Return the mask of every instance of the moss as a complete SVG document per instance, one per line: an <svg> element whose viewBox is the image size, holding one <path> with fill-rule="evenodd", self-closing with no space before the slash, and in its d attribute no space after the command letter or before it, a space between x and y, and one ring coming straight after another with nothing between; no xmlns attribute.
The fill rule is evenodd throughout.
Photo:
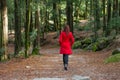
<svg viewBox="0 0 120 80"><path fill-rule="evenodd" d="M115 50L112 52L112 55L119 54L120 53L120 49L119 48Z"/></svg>
<svg viewBox="0 0 120 80"><path fill-rule="evenodd" d="M105 63L118 62L120 61L120 54L114 54L116 55L112 55L105 60Z"/></svg>

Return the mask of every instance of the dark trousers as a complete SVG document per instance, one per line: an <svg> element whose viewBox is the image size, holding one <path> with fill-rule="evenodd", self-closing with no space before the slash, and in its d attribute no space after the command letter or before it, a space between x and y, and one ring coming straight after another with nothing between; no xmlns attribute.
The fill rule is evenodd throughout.
<svg viewBox="0 0 120 80"><path fill-rule="evenodd" d="M67 54L63 54L63 62L64 66L67 65L68 65L68 61L69 55Z"/></svg>

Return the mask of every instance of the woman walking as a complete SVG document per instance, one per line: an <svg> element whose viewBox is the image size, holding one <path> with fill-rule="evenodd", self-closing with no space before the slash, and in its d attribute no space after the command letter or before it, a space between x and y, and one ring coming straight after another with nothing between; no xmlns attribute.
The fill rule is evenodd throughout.
<svg viewBox="0 0 120 80"><path fill-rule="evenodd" d="M72 49L71 48L74 42L74 38L72 32L70 32L70 30L69 25L65 25L64 29L60 34L59 40L60 48L60 54L63 54L63 60L64 70L67 70L68 69L68 65L69 55L72 54Z"/></svg>

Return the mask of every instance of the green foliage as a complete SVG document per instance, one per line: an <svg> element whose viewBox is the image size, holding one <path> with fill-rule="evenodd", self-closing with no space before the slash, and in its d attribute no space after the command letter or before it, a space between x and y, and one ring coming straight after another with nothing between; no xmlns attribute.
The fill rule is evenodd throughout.
<svg viewBox="0 0 120 80"><path fill-rule="evenodd" d="M79 40L79 39L76 41L73 47L73 48L77 49L75 48L80 48L86 50L91 50L95 52L95 51L99 51L107 47L110 43L110 41L111 43L114 38L112 37L100 37L102 38L98 38L94 43L92 39L93 38L86 38L80 41Z"/></svg>
<svg viewBox="0 0 120 80"><path fill-rule="evenodd" d="M35 47L32 52L32 55L38 55L39 54L39 50L40 48L39 47Z"/></svg>
<svg viewBox="0 0 120 80"><path fill-rule="evenodd" d="M35 29L31 32L30 33L30 42L32 42L36 39L37 35L37 29Z"/></svg>
<svg viewBox="0 0 120 80"><path fill-rule="evenodd" d="M94 44L93 42L92 51L94 51L94 52L98 50L98 42L95 42Z"/></svg>
<svg viewBox="0 0 120 80"><path fill-rule="evenodd" d="M78 21L76 20L74 24L74 28L80 31L84 31L85 29L85 31L94 30L94 29L93 25L95 21L94 20L90 20L90 18L87 22L87 19L85 23L84 22L80 22L78 19ZM82 26L80 25L83 24Z"/></svg>
<svg viewBox="0 0 120 80"><path fill-rule="evenodd" d="M112 52L112 55L119 54L120 53L120 49L119 48L115 50Z"/></svg>
<svg viewBox="0 0 120 80"><path fill-rule="evenodd" d="M118 54L112 55L105 60L105 63L118 62L120 61L120 53Z"/></svg>
<svg viewBox="0 0 120 80"><path fill-rule="evenodd" d="M82 40L81 41L81 46L82 44L81 48L84 49L92 43L92 39L90 38L86 38Z"/></svg>
<svg viewBox="0 0 120 80"><path fill-rule="evenodd" d="M25 50L23 49L20 51L19 51L18 55L15 57L19 57L24 56L25 52Z"/></svg>
<svg viewBox="0 0 120 80"><path fill-rule="evenodd" d="M97 41L92 43L91 46L91 50L94 51L99 51L105 48L109 45L110 42L108 41L111 39L103 37L102 38L98 38Z"/></svg>
<svg viewBox="0 0 120 80"><path fill-rule="evenodd" d="M79 31L82 31L83 29L83 27L81 27L79 22L77 22L72 26L75 26L73 27Z"/></svg>
<svg viewBox="0 0 120 80"><path fill-rule="evenodd" d="M92 40L91 38L84 38L86 39L82 40L82 43L85 44L89 44L93 41Z"/></svg>
<svg viewBox="0 0 120 80"><path fill-rule="evenodd" d="M0 56L3 56L5 51L5 48L0 48Z"/></svg>
<svg viewBox="0 0 120 80"><path fill-rule="evenodd" d="M37 30L35 29L31 32L30 33L30 40L29 40L32 45L33 42L36 38L37 34ZM23 31L22 36L22 44L25 44L25 33Z"/></svg>
<svg viewBox="0 0 120 80"><path fill-rule="evenodd" d="M75 49L80 48L81 44L81 42L80 41L76 41L73 45L72 48Z"/></svg>
<svg viewBox="0 0 120 80"><path fill-rule="evenodd" d="M108 27L111 29L115 29L117 25L118 28L120 28L119 24L120 26L120 17L114 17L114 19L113 17L109 23L110 26Z"/></svg>

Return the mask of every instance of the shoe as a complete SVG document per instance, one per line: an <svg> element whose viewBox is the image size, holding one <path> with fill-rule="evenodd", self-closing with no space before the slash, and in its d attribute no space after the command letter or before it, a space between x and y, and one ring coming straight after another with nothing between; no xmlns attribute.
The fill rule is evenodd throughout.
<svg viewBox="0 0 120 80"><path fill-rule="evenodd" d="M63 69L67 71L68 70L67 67L63 67L65 68Z"/></svg>
<svg viewBox="0 0 120 80"><path fill-rule="evenodd" d="M64 70L66 70L67 72L68 68L67 70L68 64L64 64Z"/></svg>

